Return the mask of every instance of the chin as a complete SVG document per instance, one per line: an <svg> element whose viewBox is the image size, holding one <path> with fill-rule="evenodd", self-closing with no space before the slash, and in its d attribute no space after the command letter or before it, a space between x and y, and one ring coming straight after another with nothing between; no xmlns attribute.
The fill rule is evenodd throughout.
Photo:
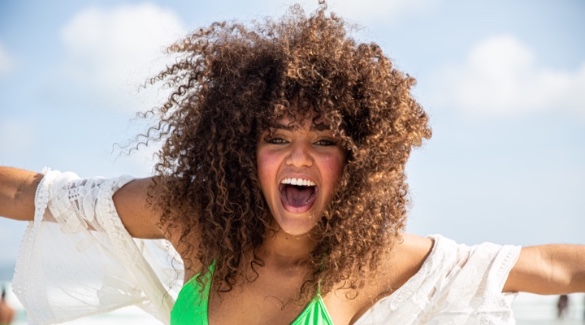
<svg viewBox="0 0 585 325"><path fill-rule="evenodd" d="M275 219L279 227L280 231L292 236L301 236L308 235L312 231L316 224L316 220L311 220L311 217L306 217L301 220L298 218L294 218L294 220L282 220Z"/></svg>
<svg viewBox="0 0 585 325"><path fill-rule="evenodd" d="M296 237L299 237L308 235L311 231L311 229L307 230L308 229L290 229L282 228L281 226L280 230L284 232L285 234Z"/></svg>

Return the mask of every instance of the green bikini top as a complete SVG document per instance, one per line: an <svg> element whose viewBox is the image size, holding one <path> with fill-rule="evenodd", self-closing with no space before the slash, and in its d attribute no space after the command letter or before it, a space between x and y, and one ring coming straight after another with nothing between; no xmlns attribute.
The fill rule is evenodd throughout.
<svg viewBox="0 0 585 325"><path fill-rule="evenodd" d="M214 263L209 267L209 271L202 275L199 273L187 281L179 293L176 301L171 312L171 325L208 325L208 300L211 287L211 280L214 270ZM290 325L333 325L333 324L320 294L318 293ZM205 280L205 287L203 293L200 294L201 285L197 280L198 276L203 276Z"/></svg>

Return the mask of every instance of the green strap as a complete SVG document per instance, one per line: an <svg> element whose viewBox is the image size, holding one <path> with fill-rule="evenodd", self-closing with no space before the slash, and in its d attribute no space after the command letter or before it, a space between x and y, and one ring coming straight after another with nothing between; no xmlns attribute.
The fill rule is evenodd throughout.
<svg viewBox="0 0 585 325"><path fill-rule="evenodd" d="M320 294L316 295L301 313L290 325L334 325L327 310L323 300Z"/></svg>

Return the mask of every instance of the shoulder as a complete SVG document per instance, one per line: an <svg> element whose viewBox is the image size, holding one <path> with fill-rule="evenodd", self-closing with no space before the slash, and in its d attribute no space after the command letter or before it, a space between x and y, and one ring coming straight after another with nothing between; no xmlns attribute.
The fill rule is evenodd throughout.
<svg viewBox="0 0 585 325"><path fill-rule="evenodd" d="M154 207L149 203L148 192L154 183L152 178L143 178L130 181L114 193L113 200L118 214L124 225L130 234L136 238L143 238L158 239L163 238L163 232L160 226L160 211Z"/></svg>
<svg viewBox="0 0 585 325"><path fill-rule="evenodd" d="M404 233L401 240L397 243L393 251L397 254L407 254L412 257L416 257L424 259L428 255L432 249L433 245L433 240L429 237L424 237L412 234Z"/></svg>
<svg viewBox="0 0 585 325"><path fill-rule="evenodd" d="M356 300L357 306L357 310L353 318L356 319L360 317L379 300L390 295L399 289L419 271L433 250L434 242L431 238L404 233L395 241L393 245L383 252L377 268L366 273L366 278L365 287L360 290L361 298Z"/></svg>
<svg viewBox="0 0 585 325"><path fill-rule="evenodd" d="M162 211L156 204L152 198L161 195L162 191L161 184L153 177L135 179L127 183L114 194L113 199L117 212L125 227L131 236L135 238L152 239L164 239L168 240L179 254L185 263L185 273L188 279L200 271L201 264L194 254L193 247L198 247L201 237L197 229L192 229L186 233L185 229L185 225L181 222L181 218L174 218L170 221L165 222L161 221Z"/></svg>
<svg viewBox="0 0 585 325"><path fill-rule="evenodd" d="M418 272L433 249L433 239L416 235L404 233L383 255L377 269L371 275L373 281L368 281L375 286L372 289L376 292L375 296L385 296L398 289L403 285Z"/></svg>
<svg viewBox="0 0 585 325"><path fill-rule="evenodd" d="M387 254L387 257L382 260L380 266L382 268L395 270L392 279L391 287L396 289L400 287L413 276L417 273L431 252L433 247L433 240L427 237L423 237L411 234L403 234L402 239L391 248Z"/></svg>

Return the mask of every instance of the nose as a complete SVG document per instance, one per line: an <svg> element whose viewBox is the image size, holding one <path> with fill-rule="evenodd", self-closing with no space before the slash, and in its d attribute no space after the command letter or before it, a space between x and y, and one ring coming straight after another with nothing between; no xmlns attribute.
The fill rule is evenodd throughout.
<svg viewBox="0 0 585 325"><path fill-rule="evenodd" d="M312 157L310 153L311 147L303 143L296 143L291 146L291 150L286 160L287 165L298 167L308 167L312 166L313 162Z"/></svg>

